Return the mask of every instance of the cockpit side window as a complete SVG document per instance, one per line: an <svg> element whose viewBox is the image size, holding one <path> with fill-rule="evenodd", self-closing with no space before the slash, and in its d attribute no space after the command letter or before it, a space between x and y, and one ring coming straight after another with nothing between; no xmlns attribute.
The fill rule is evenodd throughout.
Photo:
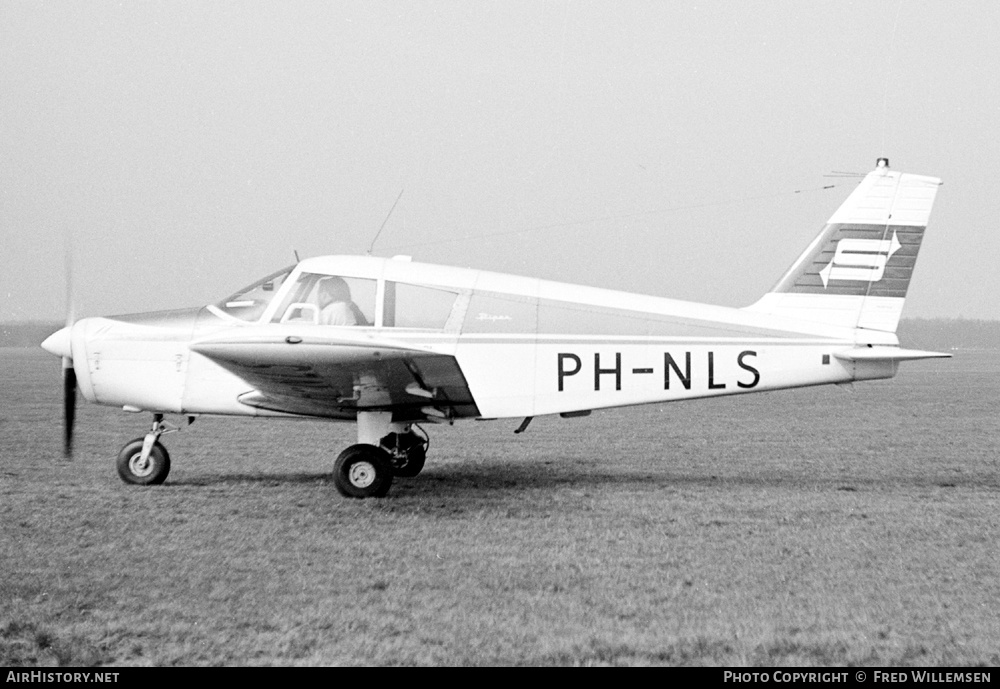
<svg viewBox="0 0 1000 689"><path fill-rule="evenodd" d="M260 318L273 297L291 272L294 266L291 266L266 277L239 291L214 306L227 315L249 322L255 322Z"/></svg>
<svg viewBox="0 0 1000 689"><path fill-rule="evenodd" d="M370 326L374 324L377 281L373 279L346 277L312 273L302 273L273 316L273 322L303 322L321 325L348 326Z"/></svg>

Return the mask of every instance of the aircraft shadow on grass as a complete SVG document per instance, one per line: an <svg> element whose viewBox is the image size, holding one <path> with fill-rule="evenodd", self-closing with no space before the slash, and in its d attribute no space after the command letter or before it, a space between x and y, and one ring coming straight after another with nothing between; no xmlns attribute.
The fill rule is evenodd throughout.
<svg viewBox="0 0 1000 689"><path fill-rule="evenodd" d="M867 476L848 479L832 475L807 477L794 468L749 474L745 473L729 475L688 470L653 472L642 470L610 470L596 465L583 470L570 468L570 461L554 460L520 466L484 463L466 466L428 467L419 478L399 481L397 485L401 495L438 497L447 494L565 489L578 490L620 487L631 492L708 487L802 489L850 493L899 488L959 488L972 483L971 479L936 476ZM166 483L167 487L207 487L252 484L276 487L286 485L327 485L334 481L330 473L231 473L197 475L189 478L179 477Z"/></svg>

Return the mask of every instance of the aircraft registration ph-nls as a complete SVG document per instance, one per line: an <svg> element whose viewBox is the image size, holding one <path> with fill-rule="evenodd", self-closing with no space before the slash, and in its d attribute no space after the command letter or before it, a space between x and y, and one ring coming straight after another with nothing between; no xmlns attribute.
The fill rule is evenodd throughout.
<svg viewBox="0 0 1000 689"><path fill-rule="evenodd" d="M314 257L268 276L215 305L193 309L80 320L51 335L41 346L65 361L66 452L70 451L77 386L87 401L154 413L152 430L124 446L117 458L118 473L129 484L160 484L166 479L171 461L159 438L178 427L163 420L166 413L194 418L202 414L319 418L357 422L357 443L346 448L334 462L333 479L341 494L359 498L386 495L394 477L415 477L424 465L428 443L420 422L451 423L460 419L523 417L518 433L537 415L582 416L596 409L893 377L900 361L950 355L901 348L895 332L940 180L891 170L881 158L772 290L748 308L721 307L488 272L366 256Z"/></svg>

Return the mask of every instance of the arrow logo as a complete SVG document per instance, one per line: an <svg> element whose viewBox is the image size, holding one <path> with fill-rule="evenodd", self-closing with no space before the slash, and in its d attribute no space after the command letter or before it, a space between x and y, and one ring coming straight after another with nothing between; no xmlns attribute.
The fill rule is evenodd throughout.
<svg viewBox="0 0 1000 689"><path fill-rule="evenodd" d="M834 257L830 263L819 272L825 289L831 280L877 282L882 279L887 262L902 246L894 230L892 238L888 240L862 239L843 239L838 242Z"/></svg>

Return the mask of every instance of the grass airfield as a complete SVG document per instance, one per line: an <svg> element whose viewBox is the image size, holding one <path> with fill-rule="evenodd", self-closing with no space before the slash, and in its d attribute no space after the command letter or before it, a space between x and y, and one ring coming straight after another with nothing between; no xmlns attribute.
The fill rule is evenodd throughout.
<svg viewBox="0 0 1000 689"><path fill-rule="evenodd" d="M513 435L518 420L426 426L432 440L427 467L417 479L397 479L386 499L357 501L341 498L326 475L339 451L355 440L351 424L206 418L164 439L174 464L165 486L128 487L117 478L113 460L123 443L146 432L150 417L80 403L74 462L61 460L60 363L40 350L0 349L4 399L0 416L0 665L879 665L999 665L1000 633L1000 478L997 459L1000 368L994 352L957 352L955 360L905 363L895 380L856 384L852 393L829 387L600 412L582 419L537 418L523 435Z"/></svg>

